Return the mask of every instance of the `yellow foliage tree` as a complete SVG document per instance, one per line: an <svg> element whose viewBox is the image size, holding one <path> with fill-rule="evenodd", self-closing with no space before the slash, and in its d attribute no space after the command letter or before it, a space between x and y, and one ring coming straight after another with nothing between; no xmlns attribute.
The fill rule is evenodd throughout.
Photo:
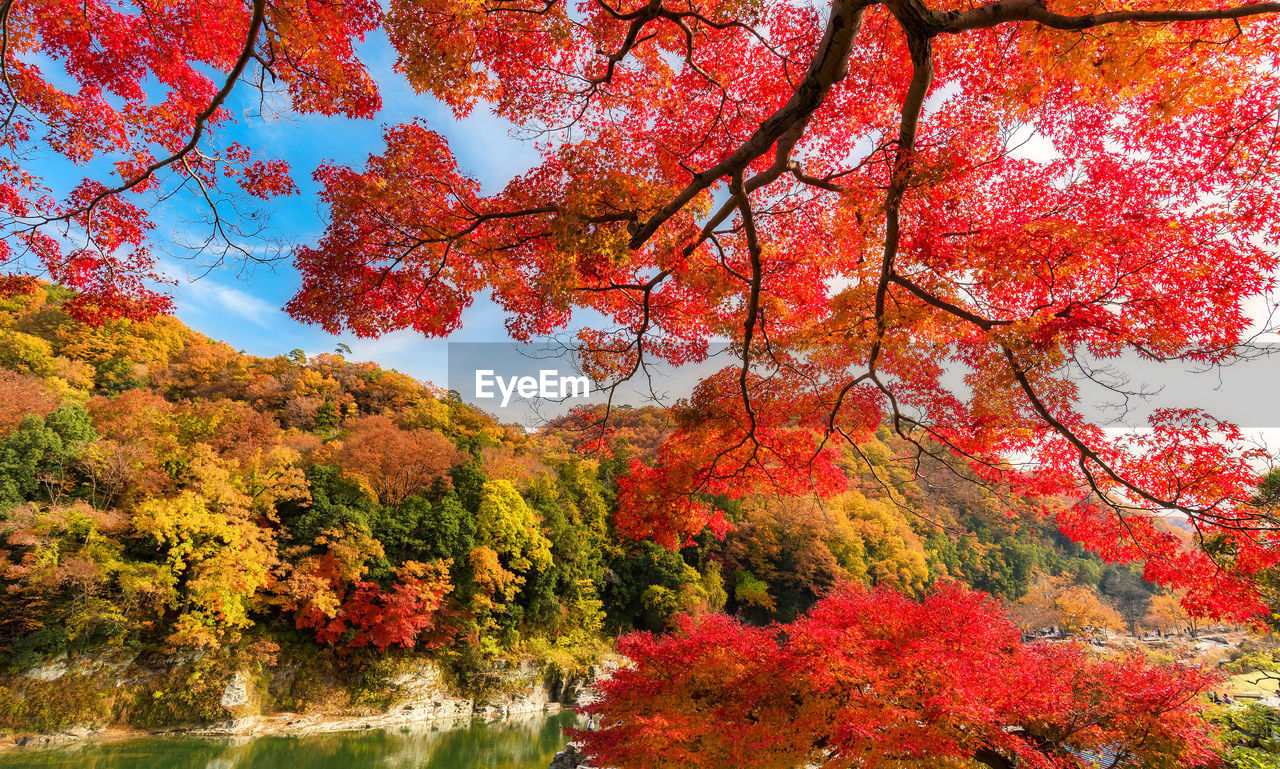
<svg viewBox="0 0 1280 769"><path fill-rule="evenodd" d="M1014 605L1013 612L1023 629L1037 629L1053 626L1075 633L1090 629L1118 630L1124 626L1123 619L1117 610L1103 602L1091 587L1075 583L1065 576L1041 577L1026 595Z"/></svg>
<svg viewBox="0 0 1280 769"><path fill-rule="evenodd" d="M1164 592L1152 597L1146 619L1147 624L1164 632L1171 629L1181 632L1185 631L1195 635L1198 629L1197 620L1183 605L1181 593Z"/></svg>

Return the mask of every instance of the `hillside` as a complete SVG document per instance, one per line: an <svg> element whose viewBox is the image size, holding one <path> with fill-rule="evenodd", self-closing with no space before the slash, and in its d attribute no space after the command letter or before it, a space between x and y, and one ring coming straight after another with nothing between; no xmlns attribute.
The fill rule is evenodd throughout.
<svg viewBox="0 0 1280 769"><path fill-rule="evenodd" d="M634 461L647 461L670 426L662 411L621 408L602 442L586 430L591 414L573 414L530 436L408 376L332 354L254 357L202 336L169 317L85 327L66 312L67 290L45 285L34 293L0 302L0 639L0 661L8 676L0 723L21 729L87 721L158 725L225 718L217 696L236 670L258 670L265 709L350 710L374 703L397 660L432 657L463 687L478 686L497 660L533 658L567 670L584 668L624 630L664 628L675 615L724 609L758 622L791 619L837 582L857 580L920 594L941 579L956 579L1011 601L1049 624L1113 624L1142 622L1153 590L1130 567L1106 565L1058 536L1044 518L929 463L914 471L891 460L901 449L886 431L844 462L852 490L820 504L802 500L716 500L733 527L722 540L706 533L677 551L619 537L612 526L615 480ZM62 655L138 659L165 673L119 693L91 670L49 682L20 675ZM1026 598L1037 579L1084 602L1077 614L1057 616Z"/></svg>

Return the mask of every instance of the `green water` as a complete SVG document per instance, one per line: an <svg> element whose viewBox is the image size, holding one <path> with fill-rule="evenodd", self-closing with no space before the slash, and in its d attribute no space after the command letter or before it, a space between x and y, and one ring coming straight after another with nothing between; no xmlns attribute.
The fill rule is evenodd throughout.
<svg viewBox="0 0 1280 769"><path fill-rule="evenodd" d="M349 732L297 737L264 737L248 739L227 739L176 737L150 737L38 749L19 748L0 752L0 769L48 768L73 769L546 769L555 753L564 747L563 729L574 724L574 713L566 711L555 714L501 721L479 721L426 724L403 730Z"/></svg>

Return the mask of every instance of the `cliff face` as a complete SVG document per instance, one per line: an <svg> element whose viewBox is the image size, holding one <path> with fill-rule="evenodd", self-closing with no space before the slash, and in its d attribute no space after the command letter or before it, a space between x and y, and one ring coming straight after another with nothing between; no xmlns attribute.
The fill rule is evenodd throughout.
<svg viewBox="0 0 1280 769"><path fill-rule="evenodd" d="M0 681L9 745L44 745L87 739L101 734L158 733L252 736L275 734L306 734L400 727L441 720L519 717L578 705L590 698L591 680L603 670L597 666L583 673L568 673L540 662L495 663L465 679L431 660L401 660L378 682L361 681L356 678L321 680L314 669L295 664L271 672L246 668L202 676L201 659L178 659L172 667L154 669L127 657L112 658L61 658ZM318 692L295 709L282 706L289 694L309 687ZM182 707L165 709L179 695L171 690L175 681L198 681L184 692Z"/></svg>

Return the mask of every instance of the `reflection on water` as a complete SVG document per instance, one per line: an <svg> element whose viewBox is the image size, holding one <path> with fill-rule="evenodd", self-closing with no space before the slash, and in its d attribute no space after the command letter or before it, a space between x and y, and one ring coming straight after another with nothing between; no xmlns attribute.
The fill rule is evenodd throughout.
<svg viewBox="0 0 1280 769"><path fill-rule="evenodd" d="M492 722L475 721L426 724L403 730L349 732L297 737L265 737L250 739L219 739L180 737L148 737L96 744L84 744L42 749L16 749L0 752L0 769L31 769L51 767L62 769L547 769L553 755L565 745L562 730L574 724L574 713L566 711L555 714Z"/></svg>

